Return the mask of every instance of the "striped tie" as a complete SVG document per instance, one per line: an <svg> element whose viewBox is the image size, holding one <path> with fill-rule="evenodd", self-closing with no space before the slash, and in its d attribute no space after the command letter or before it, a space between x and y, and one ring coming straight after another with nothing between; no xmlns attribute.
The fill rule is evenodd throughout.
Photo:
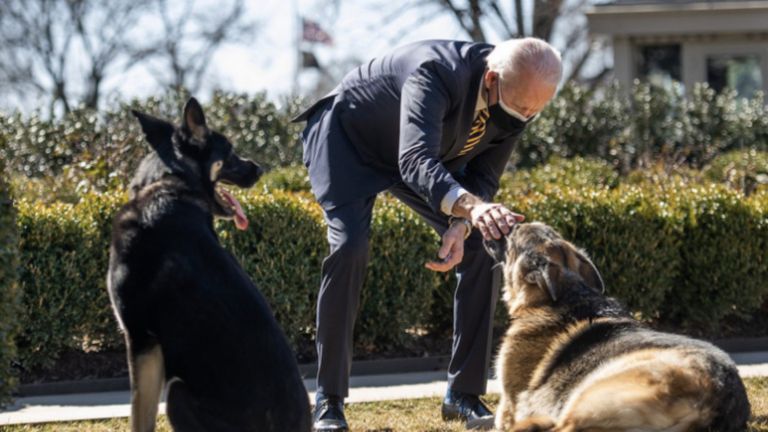
<svg viewBox="0 0 768 432"><path fill-rule="evenodd" d="M461 157L471 151L482 138L486 130L487 121L489 117L489 111L487 108L481 110L478 114L472 125L466 144L458 154Z"/></svg>

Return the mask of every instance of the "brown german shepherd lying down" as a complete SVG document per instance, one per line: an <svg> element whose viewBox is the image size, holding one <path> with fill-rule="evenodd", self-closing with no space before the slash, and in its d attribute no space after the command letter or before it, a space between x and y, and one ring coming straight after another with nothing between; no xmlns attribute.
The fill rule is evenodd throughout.
<svg viewBox="0 0 768 432"><path fill-rule="evenodd" d="M504 268L504 295L512 320L498 355L496 369L502 385L502 395L495 421L496 429L519 431L594 432L623 431L711 431L724 432L745 430L750 413L750 405L736 367L727 354L709 343L677 335L650 330L632 318L616 300L603 295L604 288L601 276L586 254L566 241L552 227L539 223L516 225L506 238L486 243L487 250Z"/></svg>

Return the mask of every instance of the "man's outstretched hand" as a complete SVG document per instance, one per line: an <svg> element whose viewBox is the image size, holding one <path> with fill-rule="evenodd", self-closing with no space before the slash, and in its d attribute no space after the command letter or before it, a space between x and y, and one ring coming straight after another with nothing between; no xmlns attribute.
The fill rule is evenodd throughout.
<svg viewBox="0 0 768 432"><path fill-rule="evenodd" d="M425 267L431 270L441 272L447 272L460 263L463 258L464 248L464 240L467 227L462 223L454 223L445 231L442 237L442 243L438 253L439 260L431 261L426 263Z"/></svg>
<svg viewBox="0 0 768 432"><path fill-rule="evenodd" d="M504 235L508 234L514 224L525 221L525 216L513 212L503 205L498 203L487 203L472 194L467 193L461 196L454 205L453 212L454 216L462 217L469 220L473 226L480 231L484 239L488 240L493 239L499 239Z"/></svg>

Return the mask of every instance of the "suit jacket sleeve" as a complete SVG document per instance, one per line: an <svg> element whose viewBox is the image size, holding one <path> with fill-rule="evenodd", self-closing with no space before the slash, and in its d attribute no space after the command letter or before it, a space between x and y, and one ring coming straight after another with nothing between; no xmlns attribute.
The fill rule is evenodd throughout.
<svg viewBox="0 0 768 432"><path fill-rule="evenodd" d="M468 162L464 171L463 176L458 179L465 189L487 202L491 202L498 191L500 178L504 171L517 141L522 133L516 133L505 138L495 146L476 156Z"/></svg>
<svg viewBox="0 0 768 432"><path fill-rule="evenodd" d="M401 101L399 148L398 164L400 173L404 183L425 200L435 212L440 212L440 203L445 194L453 187L458 187L458 183L439 160L444 117L458 99L455 93L460 87L455 76L456 72L441 64L433 61L422 65L406 80L402 88Z"/></svg>

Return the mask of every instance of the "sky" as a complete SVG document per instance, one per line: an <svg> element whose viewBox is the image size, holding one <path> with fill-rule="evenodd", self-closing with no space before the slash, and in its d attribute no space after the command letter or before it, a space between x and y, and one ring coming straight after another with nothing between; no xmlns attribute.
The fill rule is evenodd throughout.
<svg viewBox="0 0 768 432"><path fill-rule="evenodd" d="M297 59L296 42L298 30L297 13L318 22L334 38L333 45L314 44L313 49L320 63L325 65L349 59L364 60L382 54L395 46L418 40L432 38L465 39L466 37L448 15L439 17L418 25L409 25L409 17L400 17L396 24L384 26L379 25L383 15L393 10L396 3L376 0L341 0L337 11L332 7L322 6L317 0L259 0L248 2L248 13L250 18L258 22L254 32L254 41L246 45L232 45L223 47L215 56L209 81L226 90L251 93L265 91L272 100L293 91ZM140 69L132 72L130 79L121 79L109 84L119 88L122 95L128 97L142 97L150 95L158 90L147 70ZM316 77L314 70L306 70L300 75L299 83L306 89ZM205 99L210 95L211 88L205 88L200 98ZM377 4L383 4L384 8L373 8Z"/></svg>

